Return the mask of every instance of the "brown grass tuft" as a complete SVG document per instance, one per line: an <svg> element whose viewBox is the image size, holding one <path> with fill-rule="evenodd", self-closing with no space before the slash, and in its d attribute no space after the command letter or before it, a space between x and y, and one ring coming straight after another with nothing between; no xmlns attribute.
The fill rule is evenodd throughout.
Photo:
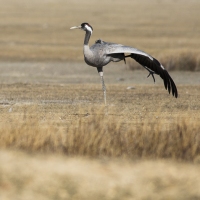
<svg viewBox="0 0 200 200"><path fill-rule="evenodd" d="M195 71L200 70L200 64L198 60L199 60L198 58L199 56L192 53L190 53L186 52L188 53L182 53L177 56L178 55L172 56L167 56L161 59L161 62L166 69L171 70L191 71Z"/></svg>
<svg viewBox="0 0 200 200"><path fill-rule="evenodd" d="M200 69L200 56L197 54L186 52L182 53L181 53L173 55L165 55L160 57L159 59L163 66L168 70L172 70L189 71L199 71ZM135 70L142 69L141 65L133 61L130 61L128 65L128 69L133 70Z"/></svg>
<svg viewBox="0 0 200 200"><path fill-rule="evenodd" d="M20 123L18 122L10 126L7 124L0 126L0 148L23 150L29 152L60 153L72 156L107 157L117 158L115 157L134 158L169 158L177 160L194 161L200 156L200 124L196 121L191 121L187 119L178 120L172 124L166 124L162 122L162 119L157 119L152 122L147 120L141 123L131 124L125 124L114 118L99 111L98 113L80 118L77 122L74 122L65 128L61 128L58 124L50 122L41 123L32 117Z"/></svg>

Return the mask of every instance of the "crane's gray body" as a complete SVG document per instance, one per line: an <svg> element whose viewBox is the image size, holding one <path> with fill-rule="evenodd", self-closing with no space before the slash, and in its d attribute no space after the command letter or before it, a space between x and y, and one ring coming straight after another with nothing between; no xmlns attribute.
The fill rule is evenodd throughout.
<svg viewBox="0 0 200 200"><path fill-rule="evenodd" d="M86 63L91 66L96 67L102 67L106 65L112 61L114 62L118 62L125 59L125 53L133 53L146 56L153 60L153 58L144 52L135 48L130 47L119 44L112 43L103 41L104 40L98 39L90 48L88 45L84 45L84 58Z"/></svg>

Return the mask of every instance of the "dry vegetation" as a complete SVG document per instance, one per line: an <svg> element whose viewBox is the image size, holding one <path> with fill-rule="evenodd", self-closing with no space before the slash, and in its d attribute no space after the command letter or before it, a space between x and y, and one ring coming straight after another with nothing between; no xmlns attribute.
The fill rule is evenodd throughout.
<svg viewBox="0 0 200 200"><path fill-rule="evenodd" d="M108 160L106 159L96 160L77 158L68 158L61 156L49 155L51 156L27 154L17 152L1 151L0 156L1 165L0 170L1 174L0 179L0 198L3 199L46 199L50 200L63 199L103 200L140 199L169 199L176 200L199 199L200 195L199 189L200 185L199 177L200 175L199 165L195 165L171 162L165 160L153 161L148 160L135 162L124 160Z"/></svg>
<svg viewBox="0 0 200 200"><path fill-rule="evenodd" d="M105 157L115 158L120 157L132 159L141 158L153 159L164 158L169 158L177 160L190 161L195 161L200 158L200 132L199 115L197 116L199 120L191 120L189 116L187 116L183 119L174 119L173 123L167 124L163 118L145 119L127 124L125 120L121 121L115 116L112 116L111 113L103 109L101 110L96 109L95 111L90 111L77 120L75 120L63 127L63 123L53 122L46 120L42 122L38 121L34 115L23 115L22 120L8 119L8 122L1 123L0 136L0 148L24 150L27 152L32 152L59 153L71 156L87 156L96 158ZM84 110L79 109L77 112L84 113ZM162 116L159 112L155 115ZM35 111L30 111L31 113L35 113ZM116 112L114 109L112 112Z"/></svg>
<svg viewBox="0 0 200 200"><path fill-rule="evenodd" d="M173 122L166 120L161 112L154 113L154 120L149 120L146 115L144 121L137 116L138 120L133 120L132 123L120 119L120 113L113 109L112 110L90 106L86 109L77 105L76 108L69 108L64 112L69 113L73 110L78 109L75 117L69 121L70 115L63 117L61 113L57 113L60 106L55 106L52 111L53 115L49 119L48 109L43 105L43 114L40 107L35 105L22 105L17 109L22 113L17 115L15 105L10 113L4 113L4 120L1 120L0 137L0 160L1 164L0 169L0 198L17 199L88 199L86 200L98 199L104 200L113 199L196 199L200 198L199 188L200 186L200 175L199 171L200 155L200 137L199 110L196 115L189 113L179 120L172 113ZM26 154L19 152L19 150L27 153ZM191 160L193 164L188 164ZM177 161L183 161L179 164ZM77 116L78 120L74 120Z"/></svg>
<svg viewBox="0 0 200 200"><path fill-rule="evenodd" d="M134 91L127 90L124 86L109 85L108 89L109 93L108 100L109 104L106 109L103 104L102 93L99 85L46 85L16 84L8 85L4 84L1 90L0 96L5 100L1 102L0 133L0 197L12 199L95 199L189 199L200 198L199 189L199 172L200 152L199 121L200 117L199 86L193 87L179 86L180 98L176 99L168 95L162 86L138 86Z"/></svg>
<svg viewBox="0 0 200 200"><path fill-rule="evenodd" d="M63 0L26 1L2 0L0 10L0 111L0 199L17 199L21 200L34 199L106 199L200 199L200 175L199 171L200 155L200 88L199 84L200 54L199 26L200 22L200 1L171 0L133 1L89 0L85 1ZM162 81L157 76L155 86L151 79L147 79L143 71L137 71L131 72L122 67L122 63L108 66L105 70L105 80L107 88L107 98L109 105L104 108L101 88L96 70L79 63L74 63L70 61L83 61L82 48L84 33L80 31L70 31L69 27L79 24L84 21L90 22L94 29L91 44L97 39L129 45L144 50L160 60L167 69L175 71L170 73L177 85L180 97L176 100L165 91ZM137 68L137 64L132 62L126 66L130 69ZM131 90L127 90L127 86L133 86Z"/></svg>

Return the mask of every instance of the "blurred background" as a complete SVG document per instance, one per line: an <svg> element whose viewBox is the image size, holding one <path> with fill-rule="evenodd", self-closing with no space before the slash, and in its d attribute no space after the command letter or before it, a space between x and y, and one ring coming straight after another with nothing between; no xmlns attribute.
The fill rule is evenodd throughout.
<svg viewBox="0 0 200 200"><path fill-rule="evenodd" d="M84 1L72 0L0 0L1 5L0 10L0 60L5 61L83 61L82 48L84 33L78 30L69 30L71 26L79 25L83 22L89 22L93 27L94 31L90 42L90 46L96 40L100 38L106 41L132 46L145 51L151 54L155 57L161 58L167 56L188 52L198 58L200 51L200 11L200 1L196 0L187 1L185 0L154 0L150 1L146 0L136 1L122 0L82 0Z"/></svg>

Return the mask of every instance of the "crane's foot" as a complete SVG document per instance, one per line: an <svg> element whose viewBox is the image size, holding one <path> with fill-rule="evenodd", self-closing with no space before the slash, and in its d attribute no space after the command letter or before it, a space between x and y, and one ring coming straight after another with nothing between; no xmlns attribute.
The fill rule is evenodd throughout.
<svg viewBox="0 0 200 200"><path fill-rule="evenodd" d="M151 75L153 78L155 84L155 80L154 73L149 71L149 76L148 74L147 78Z"/></svg>
<svg viewBox="0 0 200 200"><path fill-rule="evenodd" d="M157 74L155 72L151 70L147 67L143 65L142 66L149 72L149 76L148 74L147 78L151 75L154 81L155 84L155 79L154 74Z"/></svg>
<svg viewBox="0 0 200 200"><path fill-rule="evenodd" d="M126 60L124 56L124 60L123 58L125 64L126 64Z"/></svg>

